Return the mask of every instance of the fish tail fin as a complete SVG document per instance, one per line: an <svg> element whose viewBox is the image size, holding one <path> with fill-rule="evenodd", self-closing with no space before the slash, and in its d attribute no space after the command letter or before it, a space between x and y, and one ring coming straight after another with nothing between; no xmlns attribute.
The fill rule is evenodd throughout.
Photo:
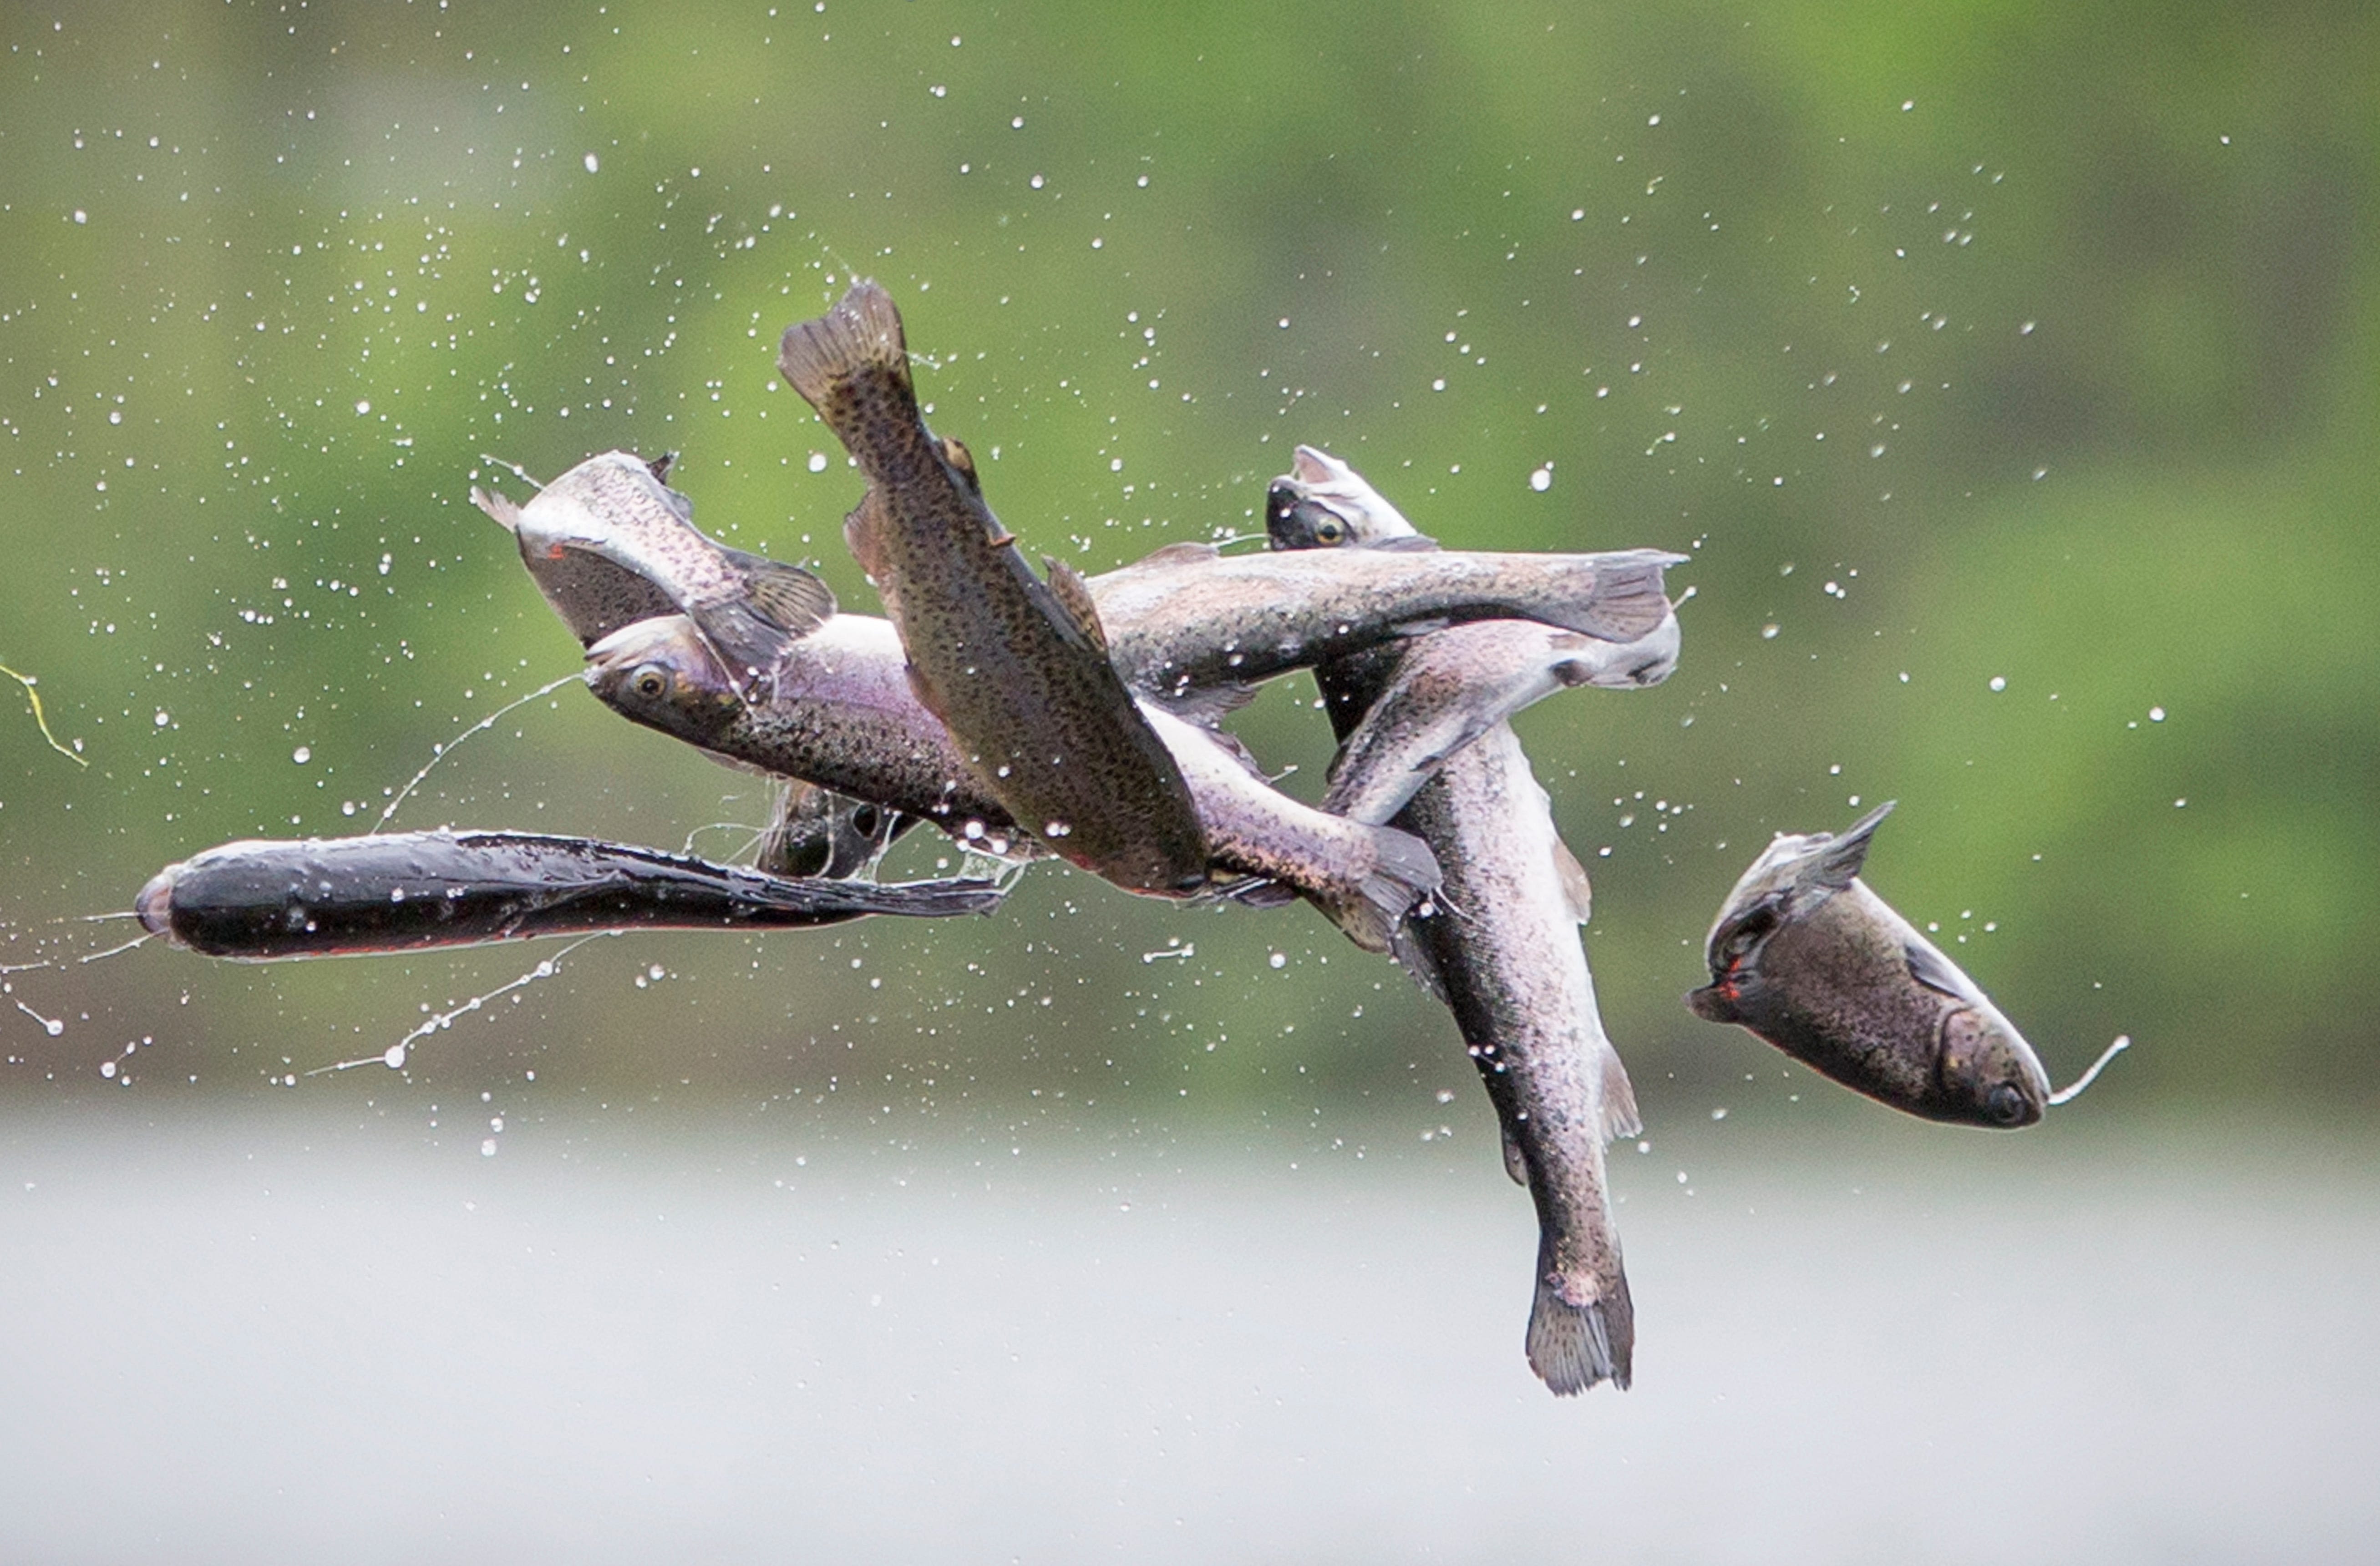
<svg viewBox="0 0 2380 1566"><path fill-rule="evenodd" d="M501 492L484 491L474 485L470 490L468 498L475 506L509 531L517 534L521 508Z"/></svg>
<svg viewBox="0 0 2380 1566"><path fill-rule="evenodd" d="M1366 830L1373 849L1373 862L1358 883L1318 904L1355 944L1371 953L1390 953L1409 911L1439 887L1442 871L1427 844L1415 836L1390 827L1372 827Z"/></svg>
<svg viewBox="0 0 2380 1566"><path fill-rule="evenodd" d="M1568 626L1601 640L1619 643L1633 642L1659 627L1672 613L1664 583L1664 573L1669 564L1679 564L1684 558L1656 551L1637 551L1601 560L1583 618Z"/></svg>
<svg viewBox="0 0 2380 1566"><path fill-rule="evenodd" d="M826 316L789 326L782 339L779 366L782 376L832 424L834 420L828 405L839 384L871 371L884 379L913 403L915 397L900 314L886 291L871 280L859 279Z"/></svg>
<svg viewBox="0 0 2380 1566"><path fill-rule="evenodd" d="M1633 1305L1624 1272L1615 1258L1611 1278L1602 1297L1575 1304L1551 1276L1540 1276L1527 1331L1526 1356L1532 1368L1556 1396L1573 1396L1606 1379L1623 1391L1632 1381L1633 1333Z"/></svg>
<svg viewBox="0 0 2380 1566"><path fill-rule="evenodd" d="M1007 888L996 882L978 880L943 880L900 883L814 880L798 882L801 898L809 904L854 913L932 917L990 913L1003 900Z"/></svg>

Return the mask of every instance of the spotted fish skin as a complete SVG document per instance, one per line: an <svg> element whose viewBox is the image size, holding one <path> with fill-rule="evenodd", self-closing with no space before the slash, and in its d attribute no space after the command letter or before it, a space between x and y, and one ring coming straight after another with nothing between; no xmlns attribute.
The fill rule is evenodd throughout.
<svg viewBox="0 0 2380 1566"><path fill-rule="evenodd" d="M861 280L827 316L789 327L781 345L780 370L856 459L869 488L844 525L846 540L876 585L901 636L917 697L956 739L985 789L1055 853L1129 890L1173 895L1204 884L1209 856L1205 832L1175 760L1146 722L1111 662L1099 617L1078 575L1052 561L1050 582L1038 577L985 502L972 460L959 443L940 439L925 425L914 391L899 314L881 287Z"/></svg>
<svg viewBox="0 0 2380 1566"><path fill-rule="evenodd" d="M1603 1026L1578 929L1588 910L1586 874L1556 832L1548 801L1509 725L1498 718L1441 760L1434 774L1409 790L1393 821L1429 844L1445 878L1432 912L1411 920L1399 954L1448 1006L1500 1122L1508 1171L1530 1191L1541 1231L1525 1351L1531 1366L1556 1395L1573 1395L1607 1379L1624 1390L1633 1378L1633 1307L1607 1190L1606 1142L1640 1130L1632 1086ZM1330 562L1355 561L1414 532L1410 523L1344 463L1299 446L1296 469L1273 484L1270 531L1277 549L1334 551ZM1347 741L1396 687L1404 665L1426 668L1436 637L1473 631L1463 626L1326 662L1316 670L1334 731ZM1378 769L1404 777L1413 771L1383 745L1366 757L1342 754L1333 784L1358 797L1373 788L1366 774ZM1665 598L1638 637L1672 624Z"/></svg>
<svg viewBox="0 0 2380 1566"><path fill-rule="evenodd" d="M958 745L909 688L900 641L888 621L840 613L817 632L782 648L767 700L745 700L681 617L659 619L625 628L590 651L589 686L615 711L740 765L796 778L934 823L968 846L1022 857L1044 849L982 785ZM1396 925L1439 880L1427 847L1402 832L1325 814L1269 788L1226 739L1150 706L1143 714L1179 764L1206 827L1214 868L1236 877L1264 876L1305 896L1366 950L1387 951Z"/></svg>
<svg viewBox="0 0 2380 1566"><path fill-rule="evenodd" d="M1707 1021L1738 1026L1854 1091L1921 1118L1994 1129L2021 1129L2040 1122L2051 1095L2046 1073L2029 1044L1972 979L1859 878L1876 829L1895 806L1888 800L1841 833L1779 834L1730 892L1706 941L1711 982L1685 997L1690 1009Z"/></svg>

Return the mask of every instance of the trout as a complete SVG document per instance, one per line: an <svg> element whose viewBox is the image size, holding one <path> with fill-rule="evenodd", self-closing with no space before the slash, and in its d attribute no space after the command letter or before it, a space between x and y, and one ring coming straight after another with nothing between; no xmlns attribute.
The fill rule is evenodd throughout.
<svg viewBox="0 0 2380 1566"><path fill-rule="evenodd" d="M1895 806L1888 800L1842 833L1779 834L1738 880L1709 932L1705 953L1712 981L1685 997L1690 1009L1707 1021L1738 1025L1815 1070L1877 1101L1923 1118L1992 1128L2020 1129L2038 1123L2052 1099L2048 1078L2034 1050L1973 980L1859 878L1876 830Z"/></svg>
<svg viewBox="0 0 2380 1566"><path fill-rule="evenodd" d="M693 528L690 500L662 481L672 458L648 461L617 450L590 457L547 484L524 506L474 487L472 503L513 533L524 561L549 603L586 647L634 621L674 612L690 615L717 655L747 683L767 666L779 641L812 628L836 609L832 593L814 574L718 543Z"/></svg>
<svg viewBox="0 0 2380 1566"><path fill-rule="evenodd" d="M139 893L135 909L145 929L207 955L253 960L424 950L550 935L638 929L705 929L810 927L881 913L935 917L990 911L1002 890L983 881L944 880L895 885L791 880L648 849L585 839L512 832L443 830L332 839L239 841L219 845L163 869Z"/></svg>
<svg viewBox="0 0 2380 1566"><path fill-rule="evenodd" d="M982 783L956 741L916 696L904 674L901 640L884 619L845 613L782 649L767 699L744 698L683 618L666 617L625 628L589 651L589 686L614 711L740 765L795 778L933 822L965 846L1016 856L1054 846L1028 832ZM1404 832L1324 814L1269 787L1229 736L1200 728L1149 704L1141 714L1175 759L1200 814L1215 869L1279 881L1312 902L1362 948L1384 953L1404 914L1438 885L1438 868L1424 844Z"/></svg>
<svg viewBox="0 0 2380 1566"><path fill-rule="evenodd" d="M924 422L913 386L900 316L880 286L860 280L826 317L788 327L781 345L780 370L857 461L869 487L845 523L845 540L880 593L907 657L908 677L920 701L953 736L984 789L1054 853L1131 891L1178 894L1203 885L1210 855L1198 814L1173 755L1153 731L1111 663L1099 613L1078 574L1049 559L1050 581L1037 577L986 503L973 460L960 443L937 438Z"/></svg>
<svg viewBox="0 0 2380 1566"><path fill-rule="evenodd" d="M1507 1171L1531 1192L1540 1229L1534 1297L1524 1345L1529 1365L1556 1395L1574 1395L1607 1378L1624 1390L1633 1378L1633 1308L1607 1192L1606 1142L1641 1129L1631 1085L1603 1026L1578 929L1589 912L1587 876L1554 829L1549 803L1510 727L1499 717L1445 759L1435 776L1413 790L1393 820L1432 846L1445 879L1430 912L1413 920L1399 941L1399 956L1449 1007L1500 1119ZM1335 550L1328 564L1428 557L1377 552L1413 534L1412 525L1345 465L1300 446L1295 472L1274 483L1268 528L1278 548ZM1316 672L1335 732L1349 740L1415 656L1426 662L1436 633L1401 649L1386 648L1322 664ZM1334 763L1333 792L1358 797L1376 791L1375 769L1398 780L1387 794L1405 791L1393 747L1376 746ZM1633 637L1675 625L1656 574Z"/></svg>

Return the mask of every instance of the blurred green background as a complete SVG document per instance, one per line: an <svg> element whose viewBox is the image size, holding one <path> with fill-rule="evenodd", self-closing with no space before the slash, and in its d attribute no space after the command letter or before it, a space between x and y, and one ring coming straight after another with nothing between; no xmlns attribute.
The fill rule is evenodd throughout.
<svg viewBox="0 0 2380 1566"><path fill-rule="evenodd" d="M8 973L0 1090L27 1106L124 1092L249 1101L268 1089L398 1103L502 1088L510 1102L756 1103L849 1092L899 1128L964 1109L1024 1122L1362 1125L1484 1117L1446 1017L1306 912L1184 911L1045 868L996 920L797 935L601 941L416 1050L409 1072L304 1079L524 970L526 950L248 968L153 947L84 965L155 868L229 837L359 831L442 744L576 665L577 651L466 492L615 446L675 451L700 524L745 546L818 564L850 607L873 605L835 530L856 480L772 369L776 334L868 272L902 301L937 425L975 448L993 503L1031 545L1104 569L1167 540L1249 531L1293 442L1330 446L1451 546L1687 550L1684 662L1664 687L1548 701L1520 726L1598 893L1589 939L1606 1011L1649 1112L1875 1113L1681 1008L1713 908L1771 831L1837 827L1896 796L1869 878L1987 986L2066 1080L2119 1030L2140 1045L2085 1101L2094 1115L2368 1112L2380 1045L2359 984L2376 936L2380 545L2364 467L2380 425L2380 23L2364 6L971 6L936 4L493 6L161 5L0 13L0 524L12 577L0 646L87 769L51 751L12 685L0 686L0 910ZM735 854L763 809L759 784L626 725L568 686L464 744L404 807L396 824L515 826ZM1309 795L1329 753L1309 683L1291 682L1239 725Z"/></svg>

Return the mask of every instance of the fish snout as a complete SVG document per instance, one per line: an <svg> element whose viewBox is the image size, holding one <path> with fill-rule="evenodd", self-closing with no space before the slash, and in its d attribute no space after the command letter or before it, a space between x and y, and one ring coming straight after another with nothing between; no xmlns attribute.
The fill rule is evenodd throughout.
<svg viewBox="0 0 2380 1566"><path fill-rule="evenodd" d="M135 912L144 929L152 935L170 934L172 895L177 876L183 866L177 864L168 867L151 879L136 896Z"/></svg>

